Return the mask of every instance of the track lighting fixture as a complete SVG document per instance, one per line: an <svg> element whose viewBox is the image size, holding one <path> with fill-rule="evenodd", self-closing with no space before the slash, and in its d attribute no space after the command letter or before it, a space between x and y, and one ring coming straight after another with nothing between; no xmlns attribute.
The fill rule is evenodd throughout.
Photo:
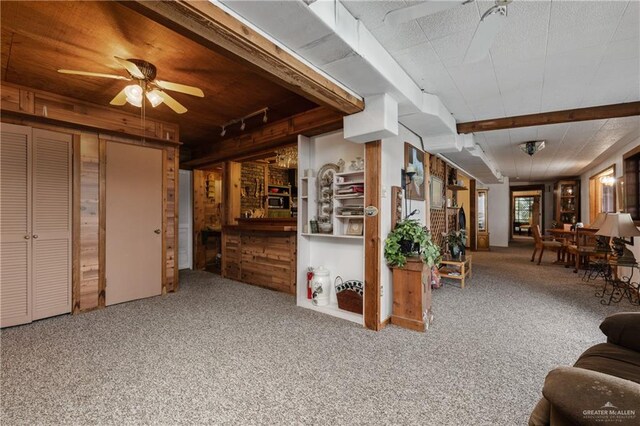
<svg viewBox="0 0 640 426"><path fill-rule="evenodd" d="M222 130L220 136L224 137L226 133L226 128L232 125L237 123L241 123L239 130L243 132L246 128L246 120L259 115L263 113L262 122L267 124L268 118L267 113L270 108L266 107L251 113L242 117L231 120L225 123L220 126Z"/></svg>

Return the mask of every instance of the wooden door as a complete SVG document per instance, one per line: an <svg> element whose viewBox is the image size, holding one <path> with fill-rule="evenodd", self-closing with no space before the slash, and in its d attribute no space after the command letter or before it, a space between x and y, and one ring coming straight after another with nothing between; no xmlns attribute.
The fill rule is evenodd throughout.
<svg viewBox="0 0 640 426"><path fill-rule="evenodd" d="M113 142L108 142L106 153L106 304L109 305L159 295L162 289L162 150Z"/></svg>
<svg viewBox="0 0 640 426"><path fill-rule="evenodd" d="M33 198L32 227L32 258L33 320L71 312L71 252L72 238L71 203L72 139L71 135L37 129L33 129L33 185L32 194Z"/></svg>
<svg viewBox="0 0 640 426"><path fill-rule="evenodd" d="M2 123L0 145L0 251L0 326L5 327L31 322L31 159L31 128Z"/></svg>

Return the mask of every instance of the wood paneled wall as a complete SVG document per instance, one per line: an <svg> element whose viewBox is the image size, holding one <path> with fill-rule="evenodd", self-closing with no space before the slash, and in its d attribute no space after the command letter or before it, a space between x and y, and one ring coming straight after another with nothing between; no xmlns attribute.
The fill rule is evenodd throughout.
<svg viewBox="0 0 640 426"><path fill-rule="evenodd" d="M208 229L221 230L222 226L222 172L215 170L206 171L204 170L193 170L193 213L194 235L194 259L195 269L205 269L207 265L217 253L215 249L220 244L214 241L207 245L203 244L203 237L202 232ZM212 181L215 188L215 194L214 198L207 197L207 179Z"/></svg>
<svg viewBox="0 0 640 426"><path fill-rule="evenodd" d="M16 114L20 108L30 108L34 94L22 88L17 97L11 94L2 93L2 121L5 122L71 134L74 136L74 165L73 188L80 193L74 193L73 230L74 256L73 260L74 270L72 288L72 313L88 311L105 306L105 253L106 231L105 227L106 163L106 144L113 141L163 149L163 254L164 264L162 276L162 293L177 291L179 282L177 269L178 223L178 192L179 148L175 140L139 139L134 136L119 136L113 133L103 133L99 131L88 131L77 127L78 122L63 123L59 120L53 121L35 116L32 111ZM5 114L5 107L13 103L15 107L8 110L13 114ZM40 99L49 99L43 93ZM49 110L56 109L55 104ZM3 91L6 85L2 84ZM177 136L177 125L175 131Z"/></svg>

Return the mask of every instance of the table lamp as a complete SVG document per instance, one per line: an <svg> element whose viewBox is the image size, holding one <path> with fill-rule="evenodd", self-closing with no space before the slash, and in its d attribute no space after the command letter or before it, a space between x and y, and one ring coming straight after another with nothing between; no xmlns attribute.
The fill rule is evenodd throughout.
<svg viewBox="0 0 640 426"><path fill-rule="evenodd" d="M633 237L640 236L640 232L634 223L629 213L609 213L600 227L596 235L606 236L611 238L611 242L612 250L617 257L618 263L635 263L635 258L632 252L626 248L626 244L633 244ZM629 241L624 239L631 236Z"/></svg>

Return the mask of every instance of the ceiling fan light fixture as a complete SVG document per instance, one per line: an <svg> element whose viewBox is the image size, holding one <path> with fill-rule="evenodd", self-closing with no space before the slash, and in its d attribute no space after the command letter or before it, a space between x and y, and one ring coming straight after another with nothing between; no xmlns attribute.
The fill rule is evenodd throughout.
<svg viewBox="0 0 640 426"><path fill-rule="evenodd" d="M519 146L522 151L530 156L531 156L545 148L545 142L547 142L543 140L541 141L531 141L520 144Z"/></svg>
<svg viewBox="0 0 640 426"><path fill-rule="evenodd" d="M157 90L153 90L149 92L146 92L146 97L154 108L163 103L163 99L162 98L156 91Z"/></svg>
<svg viewBox="0 0 640 426"><path fill-rule="evenodd" d="M136 107L141 107L143 98L143 92L142 88L138 85L129 85L124 88L125 93L127 102Z"/></svg>

